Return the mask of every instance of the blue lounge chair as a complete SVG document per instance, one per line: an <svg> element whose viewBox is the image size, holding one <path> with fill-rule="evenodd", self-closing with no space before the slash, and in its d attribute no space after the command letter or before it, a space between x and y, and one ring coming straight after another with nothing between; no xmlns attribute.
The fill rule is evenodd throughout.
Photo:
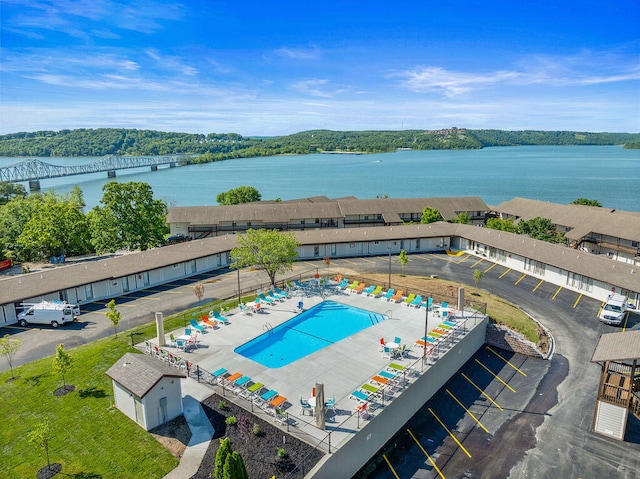
<svg viewBox="0 0 640 479"><path fill-rule="evenodd" d="M346 288L349 284L349 280L345 278L346 279L341 280L339 284L338 283L338 287L342 289Z"/></svg>
<svg viewBox="0 0 640 479"><path fill-rule="evenodd" d="M270 401L278 395L277 391L271 389L264 393L260 396L256 398L256 402L259 407L264 408L268 406L269 402Z"/></svg>
<svg viewBox="0 0 640 479"><path fill-rule="evenodd" d="M214 318L219 321L226 325L230 324L229 323L227 318L220 315L220 313L216 310L214 310Z"/></svg>
<svg viewBox="0 0 640 479"><path fill-rule="evenodd" d="M351 398L364 402L369 400L369 395L359 390L355 390L357 391L353 391L350 395L350 399Z"/></svg>
<svg viewBox="0 0 640 479"><path fill-rule="evenodd" d="M192 328L200 332L204 332L205 331L205 327L201 326L198 324L197 324L196 320L192 319L191 318L190 323Z"/></svg>
<svg viewBox="0 0 640 479"><path fill-rule="evenodd" d="M295 281L294 279L294 284L299 288L304 289L305 287L305 285L300 282L300 281L296 279Z"/></svg>
<svg viewBox="0 0 640 479"><path fill-rule="evenodd" d="M282 296L272 291L268 291L267 293L269 298L279 301L284 301L285 297Z"/></svg>
<svg viewBox="0 0 640 479"><path fill-rule="evenodd" d="M286 298L290 297L288 296L290 295L286 292L276 287L275 290L276 293Z"/></svg>
<svg viewBox="0 0 640 479"><path fill-rule="evenodd" d="M410 303L410 305L415 307L418 308L421 306L422 301L422 297L421 295L417 295L414 300Z"/></svg>
<svg viewBox="0 0 640 479"><path fill-rule="evenodd" d="M367 294L372 297L376 297L382 292L382 288L381 286L377 286L374 290Z"/></svg>
<svg viewBox="0 0 640 479"><path fill-rule="evenodd" d="M227 368L221 368L211 373L211 381L218 383L220 383L227 372Z"/></svg>
<svg viewBox="0 0 640 479"><path fill-rule="evenodd" d="M389 289L383 297L382 295L382 299L387 300L389 300L395 294L395 290L393 289Z"/></svg>
<svg viewBox="0 0 640 479"><path fill-rule="evenodd" d="M263 301L268 304L273 304L274 302L275 301L271 299L266 297L263 293L260 293L259 296L259 298Z"/></svg>
<svg viewBox="0 0 640 479"><path fill-rule="evenodd" d="M372 285L366 288L362 291L362 294L367 294L371 293L375 290L376 286L374 285Z"/></svg>

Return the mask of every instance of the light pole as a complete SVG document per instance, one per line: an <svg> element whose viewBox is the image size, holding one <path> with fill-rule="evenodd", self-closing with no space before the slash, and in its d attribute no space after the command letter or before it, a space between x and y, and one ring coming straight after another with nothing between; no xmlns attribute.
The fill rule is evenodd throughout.
<svg viewBox="0 0 640 479"><path fill-rule="evenodd" d="M426 360L427 339L428 321L429 303L429 299L427 296L427 302L425 306L425 325L424 329L423 348L423 353L422 370L424 370L424 368Z"/></svg>
<svg viewBox="0 0 640 479"><path fill-rule="evenodd" d="M388 268L388 282L389 286L388 289L391 289L391 248L392 247L388 246L389 255Z"/></svg>
<svg viewBox="0 0 640 479"><path fill-rule="evenodd" d="M240 268L237 262L236 263L237 275L238 295L238 307L240 308L242 303L241 302L241 298L240 279Z"/></svg>

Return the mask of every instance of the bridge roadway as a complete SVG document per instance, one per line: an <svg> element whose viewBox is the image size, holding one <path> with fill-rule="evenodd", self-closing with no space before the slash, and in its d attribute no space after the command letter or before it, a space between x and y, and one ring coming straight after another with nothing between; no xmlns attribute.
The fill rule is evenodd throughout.
<svg viewBox="0 0 640 479"><path fill-rule="evenodd" d="M39 189L39 180L43 179L93 173L107 171L110 177L115 177L115 170L144 167L151 167L152 171L160 165L169 165L173 167L179 164L187 164L191 161L186 153L160 156L127 156L107 155L99 160L90 163L70 166L63 166L50 164L37 159L27 159L9 166L0 168L0 181L11 182L30 182L31 189Z"/></svg>

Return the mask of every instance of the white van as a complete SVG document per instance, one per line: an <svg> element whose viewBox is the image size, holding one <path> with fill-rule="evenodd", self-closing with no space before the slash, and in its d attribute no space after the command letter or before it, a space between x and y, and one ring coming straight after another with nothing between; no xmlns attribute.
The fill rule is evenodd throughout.
<svg viewBox="0 0 640 479"><path fill-rule="evenodd" d="M615 325L620 325L627 314L627 297L619 294L612 294L606 302L600 313L599 318L600 321L606 324Z"/></svg>
<svg viewBox="0 0 640 479"><path fill-rule="evenodd" d="M18 322L23 328L29 324L49 324L55 328L61 325L75 321L80 313L80 308L76 305L63 302L45 301L37 304L29 304L23 303L24 311L18 314Z"/></svg>

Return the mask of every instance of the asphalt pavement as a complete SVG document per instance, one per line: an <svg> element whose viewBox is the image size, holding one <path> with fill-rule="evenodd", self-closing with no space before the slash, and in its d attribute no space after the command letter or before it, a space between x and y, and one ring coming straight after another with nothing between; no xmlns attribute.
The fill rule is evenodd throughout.
<svg viewBox="0 0 640 479"><path fill-rule="evenodd" d="M428 403L419 423L408 425L407 430L416 429L417 447L421 454L386 451L401 464L402 475L395 477L393 463L374 469L369 478L403 477L588 478L592 477L635 478L640 476L640 427L635 419L630 420L625 443L595 433L591 431L599 377L599 366L589 362L600 334L622 330L601 323L596 319L601 303L576 292L506 268L474 256L450 257L444 254L412 255L402 271L393 257L393 273L424 276L434 275L463 284L472 284L475 269L484 272L478 287L514 303L548 328L555 339L555 351L551 361L535 360L514 355L504 358L527 374L525 380L491 352L481 348L464 373L471 380L479 378L479 389L502 388L496 396L507 405L508 414L499 414L486 405L488 399L459 374L445 388L435 403ZM205 302L210 299L231 297L237 294L237 272L221 271L179 281L116 299L117 307L124 315L119 327L121 332L131 327L153 321L155 312L160 311L167 315L195 306L198 302L192 287L200 282L205 285ZM42 357L53 355L58 344L63 343L67 349L114 333L106 314L105 301L83 307L79 323L55 329L12 326L0 329L0 334L9 334L23 342L13 363L14 367ZM347 274L388 273L389 263L386 257L332 259L331 270ZM266 274L244 269L240 276L242 289L248 291L266 286ZM320 259L316 262L299 262L288 276L307 275L317 268L326 269ZM460 406L452 396L479 418L489 432L485 432L468 414L454 411ZM509 399L508 389L496 380L496 376L520 393ZM631 313L626 328L640 323L638 315ZM475 359L486 365L495 376L485 376ZM454 434L446 434L437 429L429 432L434 425L447 426ZM446 400L453 410L430 407ZM457 430L468 432L458 439L459 446L453 438ZM8 370L8 364L2 360L0 370ZM421 450L432 456L433 464ZM403 280L394 275L394 282ZM445 464L442 471L437 464Z"/></svg>

